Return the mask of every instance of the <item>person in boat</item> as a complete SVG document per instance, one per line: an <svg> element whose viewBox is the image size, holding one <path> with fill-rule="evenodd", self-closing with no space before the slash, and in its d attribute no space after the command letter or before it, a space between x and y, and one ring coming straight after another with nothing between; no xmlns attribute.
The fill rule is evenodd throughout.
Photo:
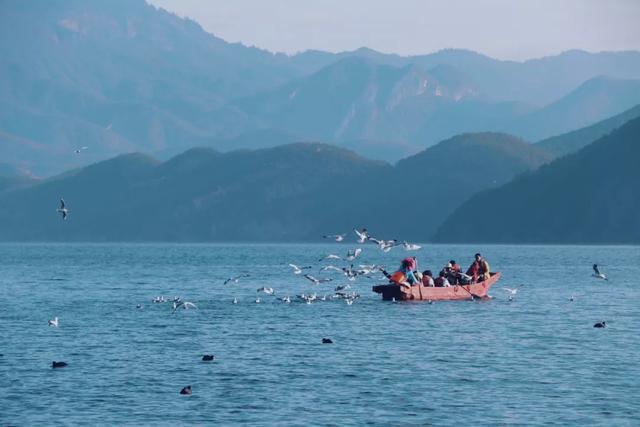
<svg viewBox="0 0 640 427"><path fill-rule="evenodd" d="M415 257L410 257L402 260L400 267L396 272L392 274L388 274L386 271L382 270L383 274L393 283L404 286L410 286L414 284L421 283L416 277L414 273L417 269L417 261Z"/></svg>
<svg viewBox="0 0 640 427"><path fill-rule="evenodd" d="M422 282L423 286L432 287L436 286L435 285L435 284L431 270L424 270L422 274Z"/></svg>
<svg viewBox="0 0 640 427"><path fill-rule="evenodd" d="M439 272L439 277L435 279L434 283L435 287L450 287L451 285L447 279L446 274L444 270L443 270Z"/></svg>
<svg viewBox="0 0 640 427"><path fill-rule="evenodd" d="M453 270L452 265L453 264L449 263L442 270L445 274L445 276L450 284L453 285L457 284L457 276L455 272Z"/></svg>
<svg viewBox="0 0 640 427"><path fill-rule="evenodd" d="M480 253L476 253L474 261L468 269L466 274L472 277L474 283L480 282L486 280L490 277L490 268L488 262L484 259Z"/></svg>
<svg viewBox="0 0 640 427"><path fill-rule="evenodd" d="M457 264L455 260L450 260L449 263L451 266L452 271L455 273L459 273L461 272L461 268L459 264Z"/></svg>

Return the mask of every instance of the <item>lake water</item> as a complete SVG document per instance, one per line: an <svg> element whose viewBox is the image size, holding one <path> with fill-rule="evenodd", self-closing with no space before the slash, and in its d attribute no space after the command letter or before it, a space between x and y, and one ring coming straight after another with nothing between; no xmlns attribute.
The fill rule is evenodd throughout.
<svg viewBox="0 0 640 427"><path fill-rule="evenodd" d="M254 303L258 286L272 286L278 295L314 292L331 294L335 285L347 283L337 275L325 275L314 268L312 275L335 277L335 281L317 286L291 273L287 263L319 266L318 258L330 252L344 254L351 244L311 245L24 245L0 244L0 425L175 425L180 424L257 425L494 425L499 424L640 425L640 247L508 246L426 246L417 253L420 268L438 269L452 257L466 268L476 251L482 251L495 271L503 271L503 279L491 290L492 300L477 302L400 303L384 302L370 290L374 280L362 279L351 285L362 295L352 306L342 300L286 305L262 293L262 304ZM366 245L361 260L394 268L407 253L398 248L386 254ZM171 313L171 305L150 303L154 295L179 296L196 304L198 309ZM249 269L253 278L224 286L224 278ZM611 277L608 283L591 277L594 261ZM512 302L502 288L524 284ZM187 384L193 386L193 396L181 396L178 391ZM51 369L52 360L68 362L66 369ZM204 353L215 353L215 363L202 363ZM55 315L61 320L58 329L46 325ZM593 323L606 319L607 329L594 329ZM333 338L334 344L320 344L323 337Z"/></svg>

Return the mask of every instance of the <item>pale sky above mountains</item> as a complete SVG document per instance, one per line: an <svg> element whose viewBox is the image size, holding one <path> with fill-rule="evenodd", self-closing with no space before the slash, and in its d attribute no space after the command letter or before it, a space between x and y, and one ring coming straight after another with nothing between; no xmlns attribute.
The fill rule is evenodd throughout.
<svg viewBox="0 0 640 427"><path fill-rule="evenodd" d="M197 21L208 31L230 42L237 42L279 52L294 53L310 49L324 50L333 52L356 49L363 46L384 52L406 55L430 53L445 48L462 48L474 50L496 58L520 60L556 54L569 49L581 49L593 52L598 51L640 50L640 0L285 0L147 0L152 4Z"/></svg>

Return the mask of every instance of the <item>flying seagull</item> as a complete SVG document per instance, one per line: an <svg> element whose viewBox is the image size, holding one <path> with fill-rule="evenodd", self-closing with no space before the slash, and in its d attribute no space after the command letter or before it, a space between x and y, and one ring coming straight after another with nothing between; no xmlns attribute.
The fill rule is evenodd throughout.
<svg viewBox="0 0 640 427"><path fill-rule="evenodd" d="M336 235L324 235L323 238L328 239L332 239L336 241L337 242L342 242L346 236L346 234L340 234Z"/></svg>
<svg viewBox="0 0 640 427"><path fill-rule="evenodd" d="M265 294L272 295L274 294L274 289L270 287L262 287L258 289L257 288L257 292L264 292Z"/></svg>
<svg viewBox="0 0 640 427"><path fill-rule="evenodd" d="M289 265L293 270L293 274L294 274L298 275L302 273L302 270L309 269L313 268L311 266L299 267L297 265L293 264L289 264Z"/></svg>
<svg viewBox="0 0 640 427"><path fill-rule="evenodd" d="M86 146L82 146L84 147L79 148L74 151L76 153L74 154L79 154L83 151L87 150L90 147Z"/></svg>
<svg viewBox="0 0 640 427"><path fill-rule="evenodd" d="M60 199L60 200L60 206L57 210L57 212L61 214L63 220L66 220L69 211L67 210L65 202L63 198Z"/></svg>
<svg viewBox="0 0 640 427"><path fill-rule="evenodd" d="M326 278L318 279L308 274L305 274L304 277L316 285L320 284L320 283L332 281L332 279L330 278Z"/></svg>
<svg viewBox="0 0 640 427"><path fill-rule="evenodd" d="M600 272L597 264L593 264L593 267L592 267L594 271L593 277L595 277L599 279L608 280L605 274Z"/></svg>
<svg viewBox="0 0 640 427"><path fill-rule="evenodd" d="M362 244L363 243L370 237L366 228L364 228L360 231L359 231L356 229L354 229L355 234L358 236L358 243Z"/></svg>
<svg viewBox="0 0 640 427"><path fill-rule="evenodd" d="M58 317L54 317L54 319L49 320L48 323L49 326L57 327L59 326L59 322Z"/></svg>
<svg viewBox="0 0 640 427"><path fill-rule="evenodd" d="M410 251L419 250L421 249L421 246L416 244L409 243L405 241L403 242L403 246L406 251Z"/></svg>
<svg viewBox="0 0 640 427"><path fill-rule="evenodd" d="M360 248L356 248L356 249L352 251L348 251L346 258L348 261L352 261L356 259L362 252L362 249Z"/></svg>
<svg viewBox="0 0 640 427"><path fill-rule="evenodd" d="M329 259L341 259L341 257L337 255L333 254L329 254L324 257L319 259L318 261L321 261Z"/></svg>
<svg viewBox="0 0 640 427"><path fill-rule="evenodd" d="M223 284L225 285L230 282L237 283L238 283L241 278L248 277L251 275L247 274L241 274L241 275L233 277L227 278L224 282Z"/></svg>
<svg viewBox="0 0 640 427"><path fill-rule="evenodd" d="M197 309L197 307L194 303L187 301L182 301L178 302L174 302L173 305L173 312L171 313L176 313L177 309L181 307L186 310L190 307Z"/></svg>

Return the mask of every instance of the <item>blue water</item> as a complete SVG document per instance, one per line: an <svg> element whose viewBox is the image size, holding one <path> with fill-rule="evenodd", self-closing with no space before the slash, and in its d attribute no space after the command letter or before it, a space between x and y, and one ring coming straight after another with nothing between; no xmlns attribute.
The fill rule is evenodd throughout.
<svg viewBox="0 0 640 427"><path fill-rule="evenodd" d="M0 245L0 425L171 425L182 424L257 425L494 425L499 424L640 425L640 321L640 247L427 246L417 254L421 268L437 269L453 256L465 267L478 249L504 277L490 292L494 300L480 302L396 303L383 301L370 290L375 280L360 280L353 285L362 296L350 307L343 300L287 305L261 294L262 304L254 303L258 286L273 286L279 295L306 292L329 293L342 279L315 287L291 273L286 263L318 265L318 257L330 252L343 253L352 245ZM406 253L400 248L385 254L367 245L361 260L394 267ZM155 295L180 296L197 304L198 309L172 313L169 304L151 304ZM224 278L249 269L254 278L223 286ZM591 277L591 264L597 261L611 278L607 283ZM511 303L502 287L525 284ZM68 362L66 369L50 369L52 360ZM215 363L200 362L204 353L215 353ZM178 391L192 384L193 396L181 396ZM593 329L593 323L606 319L608 329ZM47 321L57 315L60 328L47 327ZM323 337L331 337L335 344L321 345Z"/></svg>

